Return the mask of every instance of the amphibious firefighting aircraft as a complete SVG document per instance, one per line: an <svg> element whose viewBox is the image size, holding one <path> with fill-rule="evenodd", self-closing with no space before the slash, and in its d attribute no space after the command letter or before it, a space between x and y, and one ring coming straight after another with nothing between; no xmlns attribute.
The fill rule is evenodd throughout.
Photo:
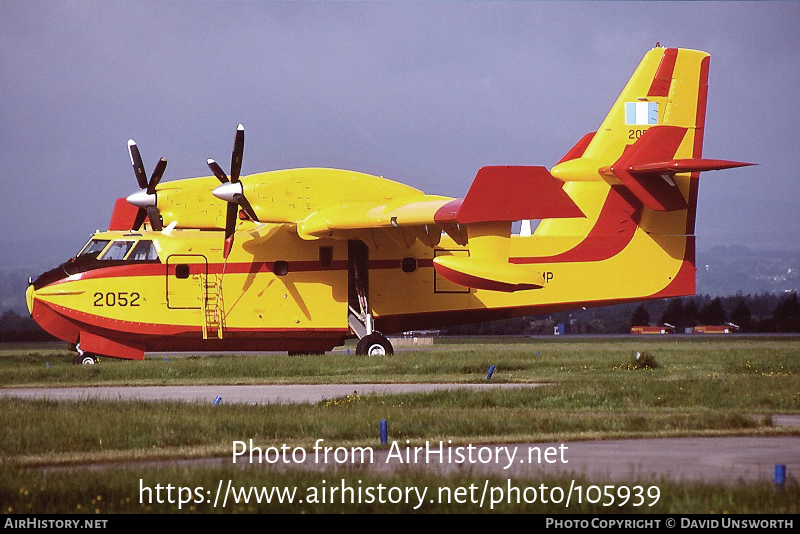
<svg viewBox="0 0 800 534"><path fill-rule="evenodd" d="M109 230L95 233L79 254L33 281L26 292L30 314L46 331L76 346L76 362L94 363L98 355L141 361L148 351L287 351L291 353L321 353L357 336L357 355L389 355L394 350L386 334L584 307L695 294L695 217L699 172L750 165L702 157L710 55L701 51L656 47L647 53L597 131L584 135L551 170L538 166L493 166L480 168L464 199L438 196L380 177L340 169L300 168L241 176L245 128L238 126L228 175L214 160L207 160L213 175L161 183L167 160L160 159L148 180L137 145L129 140L129 153L140 191L116 202ZM520 221L520 232L511 234L514 221Z"/></svg>

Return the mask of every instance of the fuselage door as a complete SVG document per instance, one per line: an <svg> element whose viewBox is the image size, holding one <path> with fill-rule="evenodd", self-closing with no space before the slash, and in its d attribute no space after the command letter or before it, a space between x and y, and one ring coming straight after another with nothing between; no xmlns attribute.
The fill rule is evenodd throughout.
<svg viewBox="0 0 800 534"><path fill-rule="evenodd" d="M168 309L201 309L203 304L208 267L207 259L204 255L182 254L169 255L166 261L167 266L166 277L166 296Z"/></svg>

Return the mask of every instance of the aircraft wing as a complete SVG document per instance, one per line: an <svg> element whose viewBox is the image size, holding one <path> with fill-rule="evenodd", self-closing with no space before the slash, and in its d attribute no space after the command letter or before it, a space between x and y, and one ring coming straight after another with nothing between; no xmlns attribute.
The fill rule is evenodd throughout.
<svg viewBox="0 0 800 534"><path fill-rule="evenodd" d="M298 234L305 239L336 237L338 233L378 229L394 232L404 229L434 245L439 242L435 235L445 231L461 244L466 244L466 234L462 227L470 224L551 218L584 217L583 213L563 189L563 183L552 176L546 168L525 166L489 166L479 170L466 196L462 199L422 194L399 198L380 205L370 202L354 202L330 207L314 212L297 224Z"/></svg>
<svg viewBox="0 0 800 534"><path fill-rule="evenodd" d="M297 224L298 234L305 239L332 237L341 232L374 229L391 229L419 227L435 224L435 215L444 206L453 200L452 198L425 194L395 200L376 206L374 202L355 202L327 208L313 213Z"/></svg>

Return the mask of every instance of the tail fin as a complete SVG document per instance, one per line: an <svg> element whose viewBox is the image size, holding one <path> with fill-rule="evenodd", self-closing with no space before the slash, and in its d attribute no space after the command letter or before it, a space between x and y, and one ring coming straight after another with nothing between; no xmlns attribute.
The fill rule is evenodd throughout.
<svg viewBox="0 0 800 534"><path fill-rule="evenodd" d="M693 50L658 47L648 51L596 132L584 136L550 171L553 177L565 183L564 189L586 215L586 219L546 219L538 226L532 240L520 239L509 260L513 263L558 266L559 272L570 273L574 285L564 290L563 301L580 301L582 289L588 290L598 302L623 301L694 294L695 288L695 248L694 231L699 172L748 165L740 162L704 159L702 155L710 57L707 53ZM558 301L554 283L549 285L553 300Z"/></svg>
<svg viewBox="0 0 800 534"><path fill-rule="evenodd" d="M465 199L452 205L451 219L468 227L469 256L443 256L433 259L437 273L452 282L468 287L514 293L525 289L544 289L534 300L538 306L567 306L572 303L607 303L694 294L695 290L694 224L698 177L700 171L736 167L745 163L702 159L709 60L709 54L693 50L654 48L647 53L596 133L585 135L551 171L533 167L488 167L481 170ZM509 240L511 219L542 218L534 234Z"/></svg>
<svg viewBox="0 0 800 534"><path fill-rule="evenodd" d="M585 148L580 154L572 153L570 158L559 163L551 171L556 177L564 181L594 181L606 179L598 170L612 165L621 157L625 148L641 138L647 130L656 125L675 126L688 129L674 156L684 158L701 158L703 129L705 121L708 70L710 56L704 52L681 49L653 48L645 55L597 131L587 143L584 137Z"/></svg>
<svg viewBox="0 0 800 534"><path fill-rule="evenodd" d="M546 256L566 260L596 261L616 255L626 247L636 227L642 227L649 233L665 235L693 235L697 189L697 175L686 174L676 177L671 172L666 181L659 175L648 175L644 178L623 171L631 166L631 160L637 165L689 158L701 159L710 55L699 51L656 47L647 52L596 132L585 135L550 171L553 176L565 183L565 189L587 215L587 220L545 220L537 229L537 236L572 236L573 247L568 239L560 239L569 250L559 246ZM656 216L664 207L673 213L668 217Z"/></svg>
<svg viewBox="0 0 800 534"><path fill-rule="evenodd" d="M694 50L670 48L654 48L646 54L596 133L590 137L586 136L551 170L552 175L563 181L605 181L612 185L621 183L648 208L657 211L671 211L689 208L693 214L696 191L689 187L690 173L743 166L748 163L702 159L702 149L708 85L709 54ZM675 180L676 173L686 175Z"/></svg>

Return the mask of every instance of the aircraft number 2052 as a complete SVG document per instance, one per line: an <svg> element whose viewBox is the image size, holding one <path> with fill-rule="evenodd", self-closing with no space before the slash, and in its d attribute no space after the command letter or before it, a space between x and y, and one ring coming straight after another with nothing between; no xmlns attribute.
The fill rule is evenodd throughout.
<svg viewBox="0 0 800 534"><path fill-rule="evenodd" d="M138 300L140 299L140 294L137 292L110 292L106 293L100 292L94 292L94 306L139 306Z"/></svg>

